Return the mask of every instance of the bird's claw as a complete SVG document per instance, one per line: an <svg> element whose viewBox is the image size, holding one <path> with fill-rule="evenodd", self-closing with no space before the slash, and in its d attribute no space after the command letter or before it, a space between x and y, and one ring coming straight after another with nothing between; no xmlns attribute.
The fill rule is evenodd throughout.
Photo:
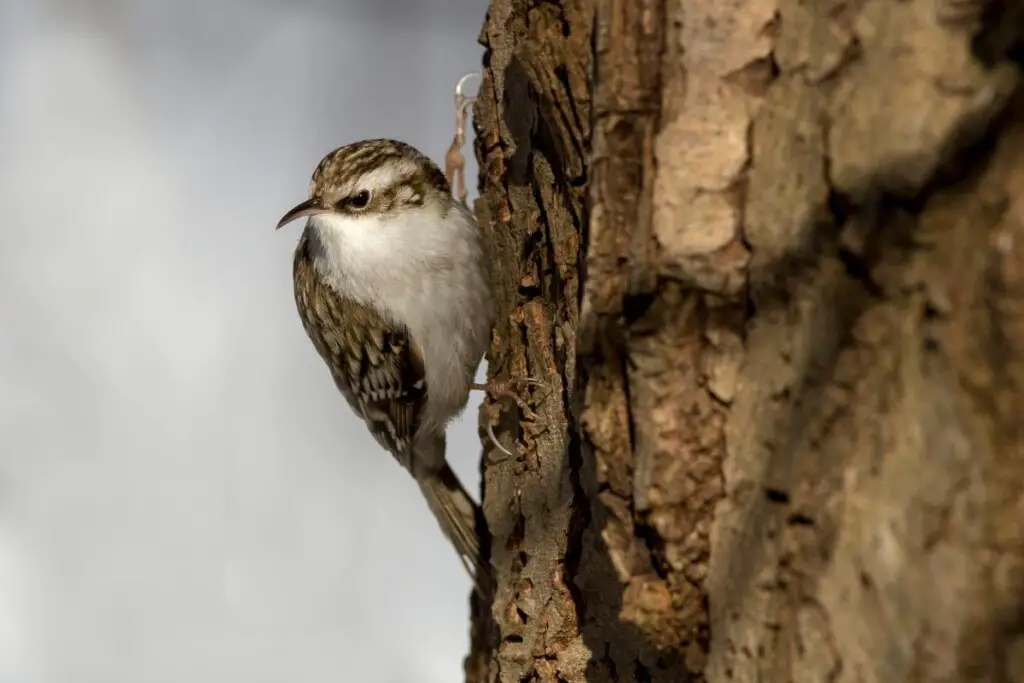
<svg viewBox="0 0 1024 683"><path fill-rule="evenodd" d="M460 77L455 88L456 129L454 138L445 158L445 175L449 183L453 196L457 196L460 202L465 206L468 193L465 183L465 159L460 150L465 143L465 134L467 111L476 98L468 96L463 93L463 88L468 78L481 76L480 72L469 72Z"/></svg>
<svg viewBox="0 0 1024 683"><path fill-rule="evenodd" d="M528 377L523 377L519 378L515 378L506 382L506 384L511 384L535 386L546 387L546 383L539 379Z"/></svg>
<svg viewBox="0 0 1024 683"><path fill-rule="evenodd" d="M488 420L486 431L490 441L493 445L507 457L513 457L514 454L502 445L497 438L493 430L493 421Z"/></svg>
<svg viewBox="0 0 1024 683"><path fill-rule="evenodd" d="M514 400L526 418L532 421L540 421L539 417L530 407L518 392L512 389L513 384L519 389L522 385L533 386L547 386L543 381L533 378L513 378L515 379L498 381L494 380L486 384L472 384L471 389L483 391L495 399L504 398L510 398Z"/></svg>
<svg viewBox="0 0 1024 683"><path fill-rule="evenodd" d="M463 88L467 80L473 77L482 77L482 73L476 71L465 73L457 82L455 90L455 103L457 108L462 108L467 101L472 102L476 98L467 96L463 92Z"/></svg>
<svg viewBox="0 0 1024 683"><path fill-rule="evenodd" d="M538 422L542 419L532 410L526 402L511 386L546 386L546 383L536 378L521 377L500 381L493 380L485 384L474 383L470 384L471 389L483 391L494 399L504 398L512 398L528 420ZM496 415L488 415L487 426L487 433L490 440L495 446L499 450L508 457L515 455L504 447L495 436L493 429L493 425L496 420ZM489 406L493 408L497 406Z"/></svg>

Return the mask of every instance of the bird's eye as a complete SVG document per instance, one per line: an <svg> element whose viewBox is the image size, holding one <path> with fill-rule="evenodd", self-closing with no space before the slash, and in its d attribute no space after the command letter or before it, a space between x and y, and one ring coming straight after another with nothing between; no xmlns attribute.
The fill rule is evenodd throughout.
<svg viewBox="0 0 1024 683"><path fill-rule="evenodd" d="M346 203L350 208L357 209L362 209L367 207L370 199L370 192L367 190L362 190L349 196Z"/></svg>

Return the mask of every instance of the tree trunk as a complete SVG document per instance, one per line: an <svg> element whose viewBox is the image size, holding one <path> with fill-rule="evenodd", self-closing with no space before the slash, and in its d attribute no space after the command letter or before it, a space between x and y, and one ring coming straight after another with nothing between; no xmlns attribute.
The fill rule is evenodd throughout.
<svg viewBox="0 0 1024 683"><path fill-rule="evenodd" d="M1024 14L1016 0L833 0L819 3L691 0L493 0L481 37L488 52L475 114L482 189L476 211L493 247L501 309L489 360L492 377L543 379L526 397L532 412L506 404L494 428L512 458L485 442L483 497L498 584L492 604L475 603L467 681L605 681L1024 681L1024 97L1021 86Z"/></svg>

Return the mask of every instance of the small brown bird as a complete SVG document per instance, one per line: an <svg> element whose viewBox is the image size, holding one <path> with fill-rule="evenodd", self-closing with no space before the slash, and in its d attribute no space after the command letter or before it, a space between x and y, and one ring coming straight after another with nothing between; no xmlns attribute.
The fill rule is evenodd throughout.
<svg viewBox="0 0 1024 683"><path fill-rule="evenodd" d="M474 374L489 344L494 315L490 270L476 221L465 205L452 197L449 181L434 162L406 143L378 138L341 146L324 157L313 174L308 199L286 213L277 228L303 217L308 219L293 258L294 297L307 335L329 368L338 389L375 438L417 481L432 511L480 588L489 574L481 553L480 534L487 530L481 512L446 462L445 426L465 408L471 389L492 389L474 383Z"/></svg>

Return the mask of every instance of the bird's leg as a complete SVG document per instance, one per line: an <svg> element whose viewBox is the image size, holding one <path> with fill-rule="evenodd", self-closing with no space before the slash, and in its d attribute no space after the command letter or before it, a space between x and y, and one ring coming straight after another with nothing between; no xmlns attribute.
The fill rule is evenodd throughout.
<svg viewBox="0 0 1024 683"><path fill-rule="evenodd" d="M462 90L466 80L474 76L479 77L479 72L470 72L462 76L457 83L455 90L456 129L453 141L445 157L445 175L453 193L465 206L468 193L465 183L465 159L461 151L465 143L465 134L467 113L476 98L465 95Z"/></svg>

